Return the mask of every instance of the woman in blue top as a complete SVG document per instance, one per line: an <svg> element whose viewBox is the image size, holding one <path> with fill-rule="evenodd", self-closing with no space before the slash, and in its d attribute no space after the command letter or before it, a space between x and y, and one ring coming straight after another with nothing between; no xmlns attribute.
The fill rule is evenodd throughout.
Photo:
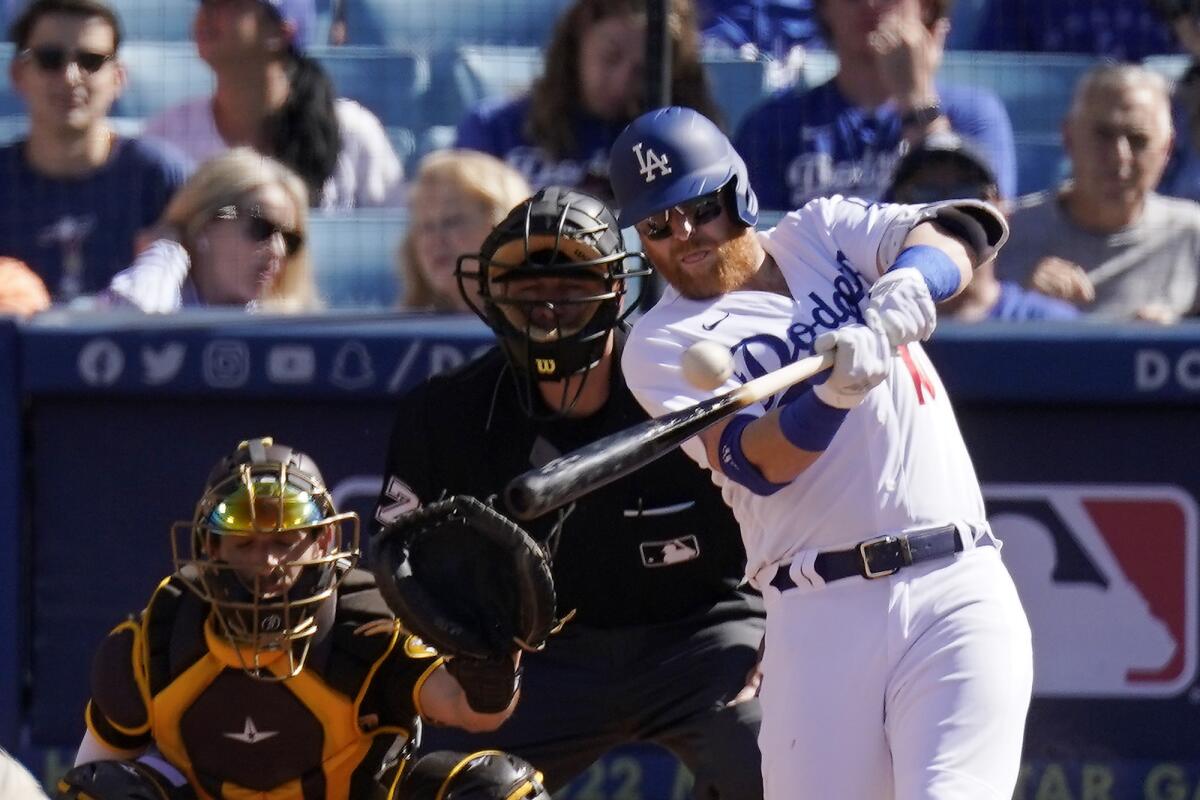
<svg viewBox="0 0 1200 800"><path fill-rule="evenodd" d="M612 143L629 122L650 107L643 96L642 76L646 33L645 0L577 0L558 20L545 57L544 70L527 95L514 99L486 101L467 115L458 126L457 147L483 151L502 158L524 174L535 189L551 184L573 186L604 198L612 198L608 182L608 154ZM668 24L672 39L672 103L691 107L712 118L717 112L700 59L696 13L692 0L670 0Z"/></svg>

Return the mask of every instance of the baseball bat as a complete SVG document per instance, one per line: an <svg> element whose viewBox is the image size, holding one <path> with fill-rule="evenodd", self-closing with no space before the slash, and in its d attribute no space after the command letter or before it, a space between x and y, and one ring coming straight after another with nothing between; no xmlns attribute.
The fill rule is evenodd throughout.
<svg viewBox="0 0 1200 800"><path fill-rule="evenodd" d="M771 396L832 366L832 352L804 358L692 406L654 418L609 435L557 458L539 468L525 472L509 482L505 490L505 501L510 512L519 519L528 521L622 477L666 454L688 439L751 404Z"/></svg>

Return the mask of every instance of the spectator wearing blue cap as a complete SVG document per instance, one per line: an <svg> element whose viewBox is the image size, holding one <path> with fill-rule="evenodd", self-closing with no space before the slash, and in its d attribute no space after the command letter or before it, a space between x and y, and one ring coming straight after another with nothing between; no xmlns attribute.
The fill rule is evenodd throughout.
<svg viewBox="0 0 1200 800"><path fill-rule="evenodd" d="M349 99L337 98L331 80L317 61L304 54L298 34L303 28L312 0L201 0L192 31L200 57L216 72L216 94L197 98L167 110L147 123L146 134L170 141L199 163L235 146L248 145L285 163L305 181L314 207L329 208L400 205L403 169L378 119L367 109Z"/></svg>

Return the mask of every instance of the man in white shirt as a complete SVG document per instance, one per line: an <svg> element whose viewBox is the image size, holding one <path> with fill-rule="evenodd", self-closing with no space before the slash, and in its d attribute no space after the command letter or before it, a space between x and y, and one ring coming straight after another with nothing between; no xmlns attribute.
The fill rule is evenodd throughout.
<svg viewBox="0 0 1200 800"><path fill-rule="evenodd" d="M1023 199L1010 216L1012 243L998 261L996 275L1070 302L1091 317L1118 320L1134 319L1168 323L1200 312L1200 205L1190 200L1163 196L1154 191L1170 157L1173 137L1168 87L1162 76L1135 64L1100 65L1082 77L1063 127L1064 144L1071 161L1073 179L1061 187Z"/></svg>
<svg viewBox="0 0 1200 800"><path fill-rule="evenodd" d="M685 407L712 396L685 383L679 367L685 349L701 340L727 345L735 364L727 389L812 353L833 352L833 370L744 410L684 444L685 452L709 470L741 524L751 582L762 591L768 613L760 741L767 800L802 797L927 799L1010 798L1015 785L1032 679L1030 629L985 517L980 489L943 385L919 344L935 328L935 302L953 296L1003 243L1008 231L998 211L982 201L955 201L927 206L880 205L838 196L812 201L769 231L756 234L757 203L741 158L711 121L686 108L653 110L632 123L613 145L611 174L623 225L635 225L650 260L670 284L658 304L637 322L623 357L623 370L634 395L653 415Z"/></svg>

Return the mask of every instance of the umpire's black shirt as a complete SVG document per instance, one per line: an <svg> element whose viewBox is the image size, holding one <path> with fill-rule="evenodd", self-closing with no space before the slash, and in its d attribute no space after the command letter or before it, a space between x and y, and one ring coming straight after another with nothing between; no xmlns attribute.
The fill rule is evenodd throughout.
<svg viewBox="0 0 1200 800"><path fill-rule="evenodd" d="M576 608L578 624L606 628L661 622L703 613L719 600L731 597L743 573L745 557L738 526L708 474L677 449L640 470L579 499L565 521L553 561L560 613ZM501 493L510 479L555 457L648 418L627 388L620 372L620 353L624 337L618 332L610 381L611 395L603 408L589 417L531 420L520 407L514 373L499 349L494 349L461 368L434 377L401 398L390 444L383 493L376 515L378 522L391 522L401 513L451 494L468 494L484 500ZM545 541L560 513L552 512L524 525L535 538Z"/></svg>

